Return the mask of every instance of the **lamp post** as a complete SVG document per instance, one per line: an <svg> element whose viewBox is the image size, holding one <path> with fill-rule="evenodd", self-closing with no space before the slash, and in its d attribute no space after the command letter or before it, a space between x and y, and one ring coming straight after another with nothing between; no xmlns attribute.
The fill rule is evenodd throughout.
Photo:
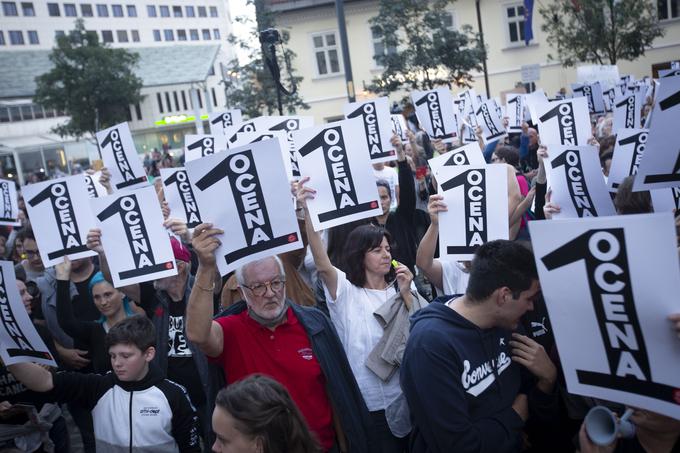
<svg viewBox="0 0 680 453"><path fill-rule="evenodd" d="M347 94L349 102L355 102L355 93L348 44L344 10L344 0L335 0L336 13L337 17L342 55L346 84Z"/></svg>

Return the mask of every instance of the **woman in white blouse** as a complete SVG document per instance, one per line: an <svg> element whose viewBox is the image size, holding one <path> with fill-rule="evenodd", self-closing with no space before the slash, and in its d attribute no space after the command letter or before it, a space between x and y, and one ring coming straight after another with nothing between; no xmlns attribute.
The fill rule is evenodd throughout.
<svg viewBox="0 0 680 453"><path fill-rule="evenodd" d="M318 232L314 231L311 221L306 221L306 230L309 243L319 277L322 281L331 319L342 342L353 372L371 415L371 431L377 444L373 446L372 451L381 452L406 452L408 428L404 429L402 405L403 400L398 371L391 374L385 381L365 365L369 355L383 336L384 330L374 315L375 311L397 295L409 311L417 295L411 292L413 275L405 265L399 264L393 268L390 247L390 234L385 229L369 224L360 226L353 230L348 237L342 261L345 272L333 266ZM314 197L316 191L303 185L310 179L304 176L298 184L297 201L304 209L308 220L307 199Z"/></svg>

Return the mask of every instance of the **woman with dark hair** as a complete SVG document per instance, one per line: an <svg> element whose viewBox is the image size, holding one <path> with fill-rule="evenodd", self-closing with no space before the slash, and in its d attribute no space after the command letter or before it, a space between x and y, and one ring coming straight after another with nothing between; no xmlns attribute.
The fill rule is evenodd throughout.
<svg viewBox="0 0 680 453"><path fill-rule="evenodd" d="M217 394L212 420L213 431L217 437L212 450L218 452L243 453L321 453L321 447L311 433L303 417L287 391L280 383L264 375L254 374L223 389Z"/></svg>
<svg viewBox="0 0 680 453"><path fill-rule="evenodd" d="M407 445L406 436L411 430L399 381L399 365L408 333L408 316L426 303L418 294L412 282L413 276L407 266L392 261L390 232L381 227L369 224L356 227L347 237L339 266L335 268L329 257L318 232L314 231L311 221L306 221L306 228L309 244L328 305L330 317L337 330L350 364L371 416L370 428L375 440L372 451L379 452L404 452ZM298 184L297 201L308 217L307 199L314 197L315 191L304 184L310 179L304 176Z"/></svg>

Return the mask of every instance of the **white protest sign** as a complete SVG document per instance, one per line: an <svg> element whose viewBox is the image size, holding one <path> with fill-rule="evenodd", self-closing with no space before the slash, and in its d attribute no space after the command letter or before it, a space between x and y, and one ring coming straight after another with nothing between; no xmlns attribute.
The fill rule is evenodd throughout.
<svg viewBox="0 0 680 453"><path fill-rule="evenodd" d="M143 166L138 156L130 131L128 123L120 123L120 124L96 133L96 139L100 148L101 153L104 166L108 168L111 173L111 182L114 190L127 189L133 189L149 185L147 177Z"/></svg>
<svg viewBox="0 0 680 453"><path fill-rule="evenodd" d="M614 107L615 99L617 95L616 87L612 87L603 91L603 99L605 108L605 112L612 112Z"/></svg>
<svg viewBox="0 0 680 453"><path fill-rule="evenodd" d="M616 65L585 65L577 67L577 81L582 84L587 83L592 83L597 81L601 81L606 83L610 86L615 84L620 80L618 68Z"/></svg>
<svg viewBox="0 0 680 453"><path fill-rule="evenodd" d="M482 166L486 164L483 154L478 144L474 143L475 144L470 144L454 149L429 160L428 163L434 174L437 179L439 171L441 167L468 165L478 166Z"/></svg>
<svg viewBox="0 0 680 453"><path fill-rule="evenodd" d="M202 223L201 216L193 189L188 178L185 167L177 167L175 168L166 168L160 169L160 174L163 184L163 192L170 211L170 217L180 219L184 221L190 230Z"/></svg>
<svg viewBox="0 0 680 453"><path fill-rule="evenodd" d="M86 247L86 240L88 231L96 226L95 220L88 208L90 200L85 181L81 174L27 185L22 188L26 205L43 263L47 267L63 262L63 257L67 256L71 259L77 259L97 255Z"/></svg>
<svg viewBox="0 0 680 453"><path fill-rule="evenodd" d="M441 166L437 178L440 189L438 193L443 194L448 210L439 214L439 248L441 256L459 261L472 259L476 249L486 242L497 239L509 239L507 169L506 165L494 164L479 166Z"/></svg>
<svg viewBox="0 0 680 453"><path fill-rule="evenodd" d="M369 158L362 121L356 118L296 131L293 135L298 153L301 175L311 177L307 185L317 191L314 199L307 202L312 223L316 231L323 229L382 214L375 177Z"/></svg>
<svg viewBox="0 0 680 453"><path fill-rule="evenodd" d="M297 153L296 152L294 142L292 138L292 133L298 130L314 126L314 118L310 116L264 116L255 119L256 127L257 131L283 131L286 133L287 149L289 155L292 177L297 180L300 176Z"/></svg>
<svg viewBox="0 0 680 453"><path fill-rule="evenodd" d="M654 212L673 212L680 209L680 187L672 187L674 188L652 189L650 191Z"/></svg>
<svg viewBox="0 0 680 453"><path fill-rule="evenodd" d="M626 177L637 174L639 164L645 151L649 131L646 129L619 129L617 132L615 146L607 183L610 192L616 192L618 187Z"/></svg>
<svg viewBox="0 0 680 453"><path fill-rule="evenodd" d="M538 89L533 92L525 95L524 94L524 99L525 105L530 115L530 119L535 126L539 123L539 116L537 112L539 107L549 103L549 101L545 93L542 89Z"/></svg>
<svg viewBox="0 0 680 453"><path fill-rule="evenodd" d="M233 148L227 153L223 153L188 163L186 167L205 220L224 230L225 234L220 237L221 244L215 252L219 271L222 276L250 261L293 250L303 247L287 175L283 165L284 158L278 140L263 140L244 146Z"/></svg>
<svg viewBox="0 0 680 453"><path fill-rule="evenodd" d="M177 269L168 233L163 226L163 217L156 193L153 187L147 187L137 190L89 200L102 233L102 243L112 275L113 285L117 288L128 285L176 275Z"/></svg>
<svg viewBox="0 0 680 453"><path fill-rule="evenodd" d="M474 89L470 88L459 93L458 96L460 99L464 100L463 109L463 114L465 115L474 114L474 111L479 107L480 101Z"/></svg>
<svg viewBox="0 0 680 453"><path fill-rule="evenodd" d="M538 126L542 144L551 144L581 146L585 146L592 134L587 102L584 97L549 102L538 106L536 112L538 116Z"/></svg>
<svg viewBox="0 0 680 453"><path fill-rule="evenodd" d="M653 118L650 127L647 149L638 169L639 176L635 179L634 187L635 191L669 187L680 187L680 149L677 138L678 126L680 122L680 76L660 78L660 85L656 102L652 111Z"/></svg>
<svg viewBox="0 0 680 453"><path fill-rule="evenodd" d="M233 109L230 110L214 112L210 113L208 118L210 130L212 135L224 135L224 129L230 126L236 125L242 123L242 115L240 109Z"/></svg>
<svg viewBox="0 0 680 453"><path fill-rule="evenodd" d="M27 362L34 362L54 367L58 366L54 358L37 332L25 308L17 287L14 265L11 261L0 261L0 357L5 365Z"/></svg>
<svg viewBox="0 0 680 453"><path fill-rule="evenodd" d="M226 127L224 130L224 134L227 140L227 146L230 147L234 146L235 142L237 141L240 134L247 134L257 132L257 119L253 119L251 120L245 121L233 126Z"/></svg>
<svg viewBox="0 0 680 453"><path fill-rule="evenodd" d="M15 226L19 226L22 224L18 219L19 212L18 203L18 196L16 188L16 183L12 180L0 179L0 192L2 195L2 215L0 215L0 225Z"/></svg>
<svg viewBox="0 0 680 453"><path fill-rule="evenodd" d="M492 99L482 102L475 112L477 123L482 128L482 138L485 144L488 144L489 142L496 141L507 135L502 119L497 111L495 101Z"/></svg>
<svg viewBox="0 0 680 453"><path fill-rule="evenodd" d="M370 158L372 163L379 163L397 159L396 151L391 143L392 129L390 114L389 101L387 97L382 97L365 101L346 104L344 107L345 118L349 119L354 118L358 118L362 119Z"/></svg>
<svg viewBox="0 0 680 453"><path fill-rule="evenodd" d="M517 93L506 93L506 111L509 121L508 131L511 132L518 133L522 131L521 127L524 120L524 95Z"/></svg>
<svg viewBox="0 0 680 453"><path fill-rule="evenodd" d="M226 136L221 133L219 135L213 134L189 134L185 135L185 145L184 147L185 163L194 160L210 155L224 151L228 149Z"/></svg>
<svg viewBox="0 0 680 453"><path fill-rule="evenodd" d="M548 171L551 173L550 182L552 189L552 201L561 207L561 213L553 215L553 218L592 217L615 215L615 210L602 173L597 150L594 146L576 146L552 145L548 147L549 153Z"/></svg>
<svg viewBox="0 0 680 453"><path fill-rule="evenodd" d="M602 114L605 110L602 87L599 82L594 82L587 84L572 84L572 90L574 94L574 97L584 97L587 101L589 113L594 114Z"/></svg>
<svg viewBox="0 0 680 453"><path fill-rule="evenodd" d="M659 74L659 78L671 77L680 75L680 69L669 69L665 70L660 70L658 74Z"/></svg>
<svg viewBox="0 0 680 453"><path fill-rule="evenodd" d="M287 139L287 135L285 131L280 130L276 131L265 131L237 134L237 138L231 145L230 149L235 147L244 146L253 143L272 139L273 140L278 141L278 146L272 147L269 149L278 151L282 156L282 161L288 180L292 180L294 178L292 170L292 166Z"/></svg>
<svg viewBox="0 0 680 453"><path fill-rule="evenodd" d="M416 110L416 114L421 125L432 139L441 139L445 142L451 142L457 135L457 130L456 117L453 110L453 98L450 91L445 88L439 88L428 91L419 91L415 90L411 93L411 97Z"/></svg>
<svg viewBox="0 0 680 453"><path fill-rule="evenodd" d="M643 97L638 93L628 93L628 94L616 97L613 106L614 117L613 122L613 130L628 128L628 129L639 128L641 123L641 114Z"/></svg>
<svg viewBox="0 0 680 453"><path fill-rule="evenodd" d="M679 312L680 275L673 218L670 213L663 213L551 221L530 221L529 226L543 294L547 307L569 392L645 409L680 419L680 391L678 387L680 372L678 353L679 341L667 316Z"/></svg>
<svg viewBox="0 0 680 453"><path fill-rule="evenodd" d="M106 187L100 183L100 180L102 172L97 170L95 173L89 174L85 173L84 175L87 191L90 198L95 198L105 196L108 194Z"/></svg>
<svg viewBox="0 0 680 453"><path fill-rule="evenodd" d="M393 133L399 136L401 141L404 143L408 142L408 137L407 133L408 129L403 115L399 114L393 114L389 117L391 117L392 125L392 129Z"/></svg>

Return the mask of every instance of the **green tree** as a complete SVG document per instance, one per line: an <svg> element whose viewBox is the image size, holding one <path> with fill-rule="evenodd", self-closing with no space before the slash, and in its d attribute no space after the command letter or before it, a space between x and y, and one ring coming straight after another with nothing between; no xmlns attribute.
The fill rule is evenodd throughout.
<svg viewBox="0 0 680 453"><path fill-rule="evenodd" d="M445 85L470 86L472 81L471 71L482 69L482 62L485 57L485 51L478 36L469 25L462 26L461 31L453 30L446 8L454 0L380 0L378 16L371 19L372 30L375 35L383 37L384 54L376 57L377 63L384 68L383 73L374 78L369 90L384 95L402 89L431 89L437 86Z"/></svg>
<svg viewBox="0 0 680 453"><path fill-rule="evenodd" d="M663 36L664 30L659 26L656 11L656 2L644 0L556 0L538 8L544 22L541 28L548 36L546 42L557 51L556 56L548 55L552 59L558 59L566 66L573 66L581 62L585 63L608 64L614 65L620 60L632 61L643 55L646 47L650 46L657 37Z"/></svg>
<svg viewBox="0 0 680 453"><path fill-rule="evenodd" d="M82 137L126 120L129 115L129 106L141 101L140 90L143 82L134 74L133 69L139 58L138 54L128 52L124 49L113 49L100 43L96 33L85 30L83 19L78 19L75 25L75 29L63 36L58 37L56 46L49 57L54 66L50 71L36 78L37 88L34 98L35 102L49 108L64 111L70 117L69 121L54 128L55 132L62 136Z"/></svg>
<svg viewBox="0 0 680 453"><path fill-rule="evenodd" d="M229 105L240 108L245 115L252 118L265 114L269 115L278 114L277 95L277 88L263 58L262 47L259 41L259 31L275 27L275 16L272 12L264 10L264 0L248 0L247 4L256 8L256 23L246 16L238 16L235 21L251 28L247 38L240 38L232 34L229 38L229 42L243 51L247 57L247 62L241 63L236 57L230 62L228 72L234 75L227 84L227 98ZM283 45L283 52L278 51L277 56L281 72L281 83L287 88L293 83L299 86L303 78L295 75L293 68L288 75L289 64L295 57L295 53L285 46L289 38L289 34L284 30L281 34ZM300 109L309 109L297 92L289 96L282 93L282 104L284 113L293 114ZM282 49L279 45L277 50Z"/></svg>

